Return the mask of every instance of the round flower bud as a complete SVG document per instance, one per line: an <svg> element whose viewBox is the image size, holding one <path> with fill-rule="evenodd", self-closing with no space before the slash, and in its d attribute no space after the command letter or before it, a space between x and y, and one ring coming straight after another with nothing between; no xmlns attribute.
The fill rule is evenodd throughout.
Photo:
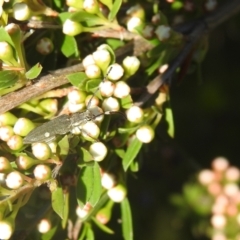
<svg viewBox="0 0 240 240"><path fill-rule="evenodd" d="M146 25L143 30L142 33L143 37L147 39L149 39L153 38L154 34L154 26L150 25Z"/></svg>
<svg viewBox="0 0 240 240"><path fill-rule="evenodd" d="M109 97L112 96L115 88L115 84L113 82L106 80L100 84L100 91L101 95L105 97Z"/></svg>
<svg viewBox="0 0 240 240"><path fill-rule="evenodd" d="M140 66L140 62L138 58L134 56L130 56L126 57L123 61L123 63L124 71L130 76L134 75L136 73Z"/></svg>
<svg viewBox="0 0 240 240"><path fill-rule="evenodd" d="M46 37L39 39L36 45L36 48L37 52L38 52L43 55L47 55L51 53L53 51L54 47L51 39L50 39Z"/></svg>
<svg viewBox="0 0 240 240"><path fill-rule="evenodd" d="M0 128L0 139L4 140L2 141L7 141L14 135L13 128L10 126L3 126L1 127Z"/></svg>
<svg viewBox="0 0 240 240"><path fill-rule="evenodd" d="M114 175L109 173L103 173L101 178L101 182L102 186L106 189L110 189L114 187L116 183L116 180Z"/></svg>
<svg viewBox="0 0 240 240"><path fill-rule="evenodd" d="M15 124L18 119L18 118L14 116L11 112L6 112L2 114L0 114L0 126L3 126L8 125L13 126Z"/></svg>
<svg viewBox="0 0 240 240"><path fill-rule="evenodd" d="M32 146L32 152L35 157L40 160L46 160L50 158L51 156L51 150L48 144L44 143L33 143Z"/></svg>
<svg viewBox="0 0 240 240"><path fill-rule="evenodd" d="M107 70L107 77L109 80L116 81L120 79L123 75L124 74L124 70L122 66L116 63L111 65L110 65Z"/></svg>
<svg viewBox="0 0 240 240"><path fill-rule="evenodd" d="M13 135L7 142L7 146L8 145L10 149L15 150L20 150L23 146L23 140L21 136L17 135Z"/></svg>
<svg viewBox="0 0 240 240"><path fill-rule="evenodd" d="M101 77L101 72L100 68L96 65L88 65L85 70L85 74L86 74L88 78L92 79Z"/></svg>
<svg viewBox="0 0 240 240"><path fill-rule="evenodd" d="M11 171L12 171L12 167L9 161L6 157L1 156L0 159L0 173L7 173Z"/></svg>
<svg viewBox="0 0 240 240"><path fill-rule="evenodd" d="M103 111L100 107L96 106L92 107L92 105L90 109L89 107L89 111L95 116L93 120L95 123L99 123L103 121L104 117L104 115Z"/></svg>
<svg viewBox="0 0 240 240"><path fill-rule="evenodd" d="M39 101L39 106L40 106L46 111L53 114L56 113L57 113L58 109L58 103L57 99L52 99L53 98L49 99L45 99L40 102Z"/></svg>
<svg viewBox="0 0 240 240"><path fill-rule="evenodd" d="M70 36L74 36L80 34L83 30L83 28L81 24L77 22L72 21L69 19L68 19L64 22L63 27L63 33Z"/></svg>
<svg viewBox="0 0 240 240"><path fill-rule="evenodd" d="M118 98L122 98L127 97L130 93L130 88L126 82L122 81L118 81L115 85L115 87L113 95Z"/></svg>
<svg viewBox="0 0 240 240"><path fill-rule="evenodd" d="M212 216L211 221L212 226L217 229L221 229L225 228L226 224L226 217L224 215L218 214L216 214Z"/></svg>
<svg viewBox="0 0 240 240"><path fill-rule="evenodd" d="M23 21L28 20L31 16L32 14L30 9L26 3L22 2L18 3L17 3L13 5L13 15L16 20Z"/></svg>
<svg viewBox="0 0 240 240"><path fill-rule="evenodd" d="M104 100L102 104L102 108L104 109L104 112L109 111L117 111L121 108L120 107L119 103L117 99L113 97L111 97L104 99Z"/></svg>
<svg viewBox="0 0 240 240"><path fill-rule="evenodd" d="M29 132L35 128L35 127L34 123L30 120L26 118L19 118L15 124L13 130L15 134L22 136L26 136Z"/></svg>
<svg viewBox="0 0 240 240"><path fill-rule="evenodd" d="M110 199L115 202L122 202L126 196L127 192L126 193L126 188L122 185L120 184L118 185L113 188L109 189L107 193Z"/></svg>
<svg viewBox="0 0 240 240"><path fill-rule="evenodd" d="M84 68L86 69L87 66L91 65L95 65L96 64L92 54L87 55L83 60L82 63Z"/></svg>
<svg viewBox="0 0 240 240"><path fill-rule="evenodd" d="M100 130L96 123L92 122L93 121L89 121L87 122L81 126L81 131L82 135L86 140L91 141L96 141L96 140L98 137L100 133Z"/></svg>
<svg viewBox="0 0 240 240"><path fill-rule="evenodd" d="M229 163L228 160L224 157L218 157L214 159L212 163L212 167L214 171L218 172L222 172L227 171L225 170L229 167Z"/></svg>
<svg viewBox="0 0 240 240"><path fill-rule="evenodd" d="M93 51L93 55L92 53L95 62L102 70L106 70L109 65L111 61L111 56L109 52L105 49L100 49L102 50L98 50L94 52Z"/></svg>
<svg viewBox="0 0 240 240"><path fill-rule="evenodd" d="M126 112L126 114L128 121L135 123L139 123L143 120L144 114L143 110L139 107L137 106L133 106L129 108Z"/></svg>
<svg viewBox="0 0 240 240"><path fill-rule="evenodd" d="M145 125L141 127L136 131L136 136L138 139L140 141L144 143L148 143L152 141L154 137L155 134L154 131L151 126L147 125Z"/></svg>
<svg viewBox="0 0 240 240"><path fill-rule="evenodd" d="M78 112L82 110L86 107L85 104L85 103L76 104L74 103L69 102L68 107L68 109L70 113L74 113Z"/></svg>
<svg viewBox="0 0 240 240"><path fill-rule="evenodd" d="M171 32L171 28L169 26L161 25L157 27L155 31L155 33L157 36L157 37L160 41L164 41L168 39L169 39Z"/></svg>
<svg viewBox="0 0 240 240"><path fill-rule="evenodd" d="M39 232L42 233L47 233L51 228L51 222L47 219L42 219L39 223L37 227Z"/></svg>
<svg viewBox="0 0 240 240"><path fill-rule="evenodd" d="M101 161L106 157L107 153L107 149L105 145L101 142L96 142L92 144L91 144L89 148L89 151L95 161Z"/></svg>
<svg viewBox="0 0 240 240"><path fill-rule="evenodd" d="M50 179L52 174L50 167L46 165L40 164L36 166L33 172L34 176L36 179L44 181Z"/></svg>
<svg viewBox="0 0 240 240"><path fill-rule="evenodd" d="M8 61L11 62L14 58L13 49L11 45L9 43L1 41L0 44L0 59L4 61Z"/></svg>
<svg viewBox="0 0 240 240"><path fill-rule="evenodd" d="M86 93L80 90L74 89L68 93L68 98L69 102L76 104L83 103L85 101L86 97Z"/></svg>
<svg viewBox="0 0 240 240"><path fill-rule="evenodd" d="M39 162L26 155L21 155L19 156L18 156L16 160L16 164L18 168L18 169L22 170L26 170L33 166L34 165L38 163Z"/></svg>
<svg viewBox="0 0 240 240"><path fill-rule="evenodd" d="M89 212L92 208L92 206L88 203L82 208L79 206L77 207L76 212L77 216L82 219L86 217Z"/></svg>
<svg viewBox="0 0 240 240"><path fill-rule="evenodd" d="M10 238L12 235L14 231L14 223L12 221L2 220L0 222L0 239L4 239L5 240L10 239Z"/></svg>
<svg viewBox="0 0 240 240"><path fill-rule="evenodd" d="M142 25L142 23L143 23L141 18L137 17L131 17L127 22L127 27L128 31L133 32L138 32L134 29Z"/></svg>
<svg viewBox="0 0 240 240"><path fill-rule="evenodd" d="M213 182L214 182L215 178L215 175L213 171L206 169L207 170L203 170L199 173L198 177L198 181L203 185L208 185Z"/></svg>
<svg viewBox="0 0 240 240"><path fill-rule="evenodd" d="M6 184L7 187L11 189L17 189L23 185L24 181L22 176L20 172L16 171L12 171L14 172L11 172L7 175L5 180Z"/></svg>
<svg viewBox="0 0 240 240"><path fill-rule="evenodd" d="M96 0L84 0L83 4L83 8L86 12L94 14L99 12L99 8L98 3Z"/></svg>
<svg viewBox="0 0 240 240"><path fill-rule="evenodd" d="M85 100L85 105L88 106L89 104L89 107L98 106L99 104L99 100L96 96L90 95L88 95ZM91 101L90 103L88 102Z"/></svg>

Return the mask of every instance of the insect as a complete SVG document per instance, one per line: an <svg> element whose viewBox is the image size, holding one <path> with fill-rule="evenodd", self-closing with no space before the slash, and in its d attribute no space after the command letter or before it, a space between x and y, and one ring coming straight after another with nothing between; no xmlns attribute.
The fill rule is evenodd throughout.
<svg viewBox="0 0 240 240"><path fill-rule="evenodd" d="M89 121L93 121L99 116L104 114L108 114L108 112L103 113L99 111L99 108L95 107L96 108L91 108L89 107L94 96L99 89L99 86L97 89L90 100L87 105L87 110L86 110L82 112L77 112L70 115L61 115L53 119L52 120L41 125L32 130L23 140L24 145L25 144L29 144L37 142L50 142L54 140L55 140L57 135L64 135L72 131L76 127L80 129L81 131L81 128L85 123ZM103 80L104 83L104 81L111 70L111 68L110 68L106 76Z"/></svg>

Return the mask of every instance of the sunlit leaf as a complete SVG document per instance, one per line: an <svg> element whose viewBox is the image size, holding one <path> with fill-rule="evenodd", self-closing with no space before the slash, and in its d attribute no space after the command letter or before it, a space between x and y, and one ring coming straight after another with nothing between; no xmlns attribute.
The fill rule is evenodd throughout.
<svg viewBox="0 0 240 240"><path fill-rule="evenodd" d="M132 240L133 238L133 232L132 217L131 210L129 202L127 198L126 198L121 202L121 206L122 222L122 230L123 236L125 240Z"/></svg>
<svg viewBox="0 0 240 240"><path fill-rule="evenodd" d="M19 76L17 71L3 70L5 71L0 71L0 89L6 88L11 86L15 84L18 80Z"/></svg>
<svg viewBox="0 0 240 240"><path fill-rule="evenodd" d="M122 0L115 0L112 7L111 12L110 12L108 17L109 21L113 21L115 18L122 4Z"/></svg>
<svg viewBox="0 0 240 240"><path fill-rule="evenodd" d="M65 201L63 191L61 187L57 187L52 193L52 205L53 209L60 217L61 218L63 219L64 217L64 209Z"/></svg>
<svg viewBox="0 0 240 240"><path fill-rule="evenodd" d="M26 78L30 79L34 79L34 78L38 77L38 76L41 72L42 68L41 64L38 63L34 65L26 74Z"/></svg>

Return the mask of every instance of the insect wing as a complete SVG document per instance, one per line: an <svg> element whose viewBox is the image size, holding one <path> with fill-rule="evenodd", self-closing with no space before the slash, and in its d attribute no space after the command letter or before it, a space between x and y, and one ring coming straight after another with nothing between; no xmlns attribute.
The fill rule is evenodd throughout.
<svg viewBox="0 0 240 240"><path fill-rule="evenodd" d="M67 115L62 115L58 117L57 117L52 120L41 125L34 129L24 138L23 143L25 144L29 144L37 142L49 142L55 139L56 137L56 135L61 135L65 134L69 132L71 128L71 124L70 117Z"/></svg>

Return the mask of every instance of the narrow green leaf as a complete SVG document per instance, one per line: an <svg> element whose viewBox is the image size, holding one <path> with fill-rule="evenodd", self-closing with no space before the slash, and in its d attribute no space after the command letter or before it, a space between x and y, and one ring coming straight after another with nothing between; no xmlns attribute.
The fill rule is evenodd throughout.
<svg viewBox="0 0 240 240"><path fill-rule="evenodd" d="M109 8L110 11L112 7L112 0L98 0Z"/></svg>
<svg viewBox="0 0 240 240"><path fill-rule="evenodd" d="M77 187L77 197L80 207L83 207L86 203L90 203L92 205L90 206L95 206L99 200L102 192L101 181L100 168L97 162L96 163L95 161L93 166L89 166L82 169L78 178Z"/></svg>
<svg viewBox="0 0 240 240"><path fill-rule="evenodd" d="M119 99L120 104L122 107L122 108L126 109L130 108L133 104L133 101L130 95L127 96L127 97Z"/></svg>
<svg viewBox="0 0 240 240"><path fill-rule="evenodd" d="M58 225L57 224L53 226L51 226L50 230L46 233L42 234L41 239L42 240L46 240L53 239L54 236L58 228Z"/></svg>
<svg viewBox="0 0 240 240"><path fill-rule="evenodd" d="M122 0L115 0L112 7L111 12L110 12L108 17L109 21L113 21L115 18L122 4Z"/></svg>
<svg viewBox="0 0 240 240"><path fill-rule="evenodd" d="M169 136L173 138L174 136L174 122L172 110L170 107L167 107L165 110L165 115L166 113L165 117L168 124L168 128L167 133L168 131Z"/></svg>
<svg viewBox="0 0 240 240"><path fill-rule="evenodd" d="M109 234L114 234L114 231L105 225L100 222L94 217L91 218L96 225L103 231Z"/></svg>
<svg viewBox="0 0 240 240"><path fill-rule="evenodd" d="M135 138L128 147L128 148L124 156L123 161L122 160L124 170L127 171L128 168L139 152L142 146L142 142L141 142L136 138Z"/></svg>
<svg viewBox="0 0 240 240"><path fill-rule="evenodd" d="M64 207L65 201L63 191L61 187L57 187L55 191L52 192L52 205L53 209L60 217L62 220L64 217Z"/></svg>
<svg viewBox="0 0 240 240"><path fill-rule="evenodd" d="M75 58L79 57L79 52L76 41L75 37L66 35L64 35L63 42L61 46L61 50L62 52L67 58L72 57L77 57Z"/></svg>
<svg viewBox="0 0 240 240"><path fill-rule="evenodd" d="M93 230L92 229L90 225L89 225L87 229L86 235L86 239L89 240L94 240L95 239Z"/></svg>
<svg viewBox="0 0 240 240"><path fill-rule="evenodd" d="M34 78L38 77L38 76L41 72L42 68L41 64L38 63L36 64L29 70L28 71L26 74L26 78L30 79L34 79Z"/></svg>
<svg viewBox="0 0 240 240"><path fill-rule="evenodd" d="M122 230L123 236L125 240L132 240L133 238L133 232L132 217L131 210L129 202L127 198L126 198L121 202L121 206L122 222Z"/></svg>
<svg viewBox="0 0 240 240"><path fill-rule="evenodd" d="M79 153L79 157L82 161L80 162L84 161L82 162L88 162L93 161L93 157L92 156L89 152L89 150L88 152L85 148L81 147Z"/></svg>
<svg viewBox="0 0 240 240"><path fill-rule="evenodd" d="M61 157L65 157L68 156L69 150L69 144L68 137L67 135L63 137L58 143L58 144L60 148L60 153L59 153Z"/></svg>
<svg viewBox="0 0 240 240"><path fill-rule="evenodd" d="M86 91L95 91L97 87L98 87L102 80L100 79L91 79L87 81L86 86Z"/></svg>
<svg viewBox="0 0 240 240"><path fill-rule="evenodd" d="M67 76L67 77L70 83L74 86L79 87L77 88L82 88L85 82L88 78L85 73L81 72L77 72L79 73L75 73L68 75Z"/></svg>
<svg viewBox="0 0 240 240"><path fill-rule="evenodd" d="M14 44L11 38L8 33L4 28L5 27L0 27L0 31L1 41L4 41L8 43L13 47L14 47Z"/></svg>
<svg viewBox="0 0 240 240"><path fill-rule="evenodd" d="M15 84L18 80L19 76L18 77L18 73L17 71L3 70L5 71L0 71L0 89L3 89L11 86Z"/></svg>
<svg viewBox="0 0 240 240"><path fill-rule="evenodd" d="M67 225L68 221L69 209L69 192L68 192L64 194L64 201L65 199L64 203L63 216L62 225L63 229L65 229Z"/></svg>

